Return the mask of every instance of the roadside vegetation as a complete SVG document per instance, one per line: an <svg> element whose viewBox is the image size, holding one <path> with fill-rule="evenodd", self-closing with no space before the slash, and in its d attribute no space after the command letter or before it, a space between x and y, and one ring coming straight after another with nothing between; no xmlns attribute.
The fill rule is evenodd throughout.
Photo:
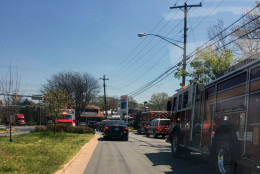
<svg viewBox="0 0 260 174"><path fill-rule="evenodd" d="M29 173L50 174L62 168L72 157L76 155L85 143L89 142L94 135L93 133L84 134L66 133L62 131L61 132L57 132L56 137L50 130L45 132L37 132L15 136L12 143L9 142L9 137L0 137L0 165L1 173L14 173L25 174Z"/></svg>
<svg viewBox="0 0 260 174"><path fill-rule="evenodd" d="M129 132L130 131L132 131L137 130L133 127L128 127Z"/></svg>

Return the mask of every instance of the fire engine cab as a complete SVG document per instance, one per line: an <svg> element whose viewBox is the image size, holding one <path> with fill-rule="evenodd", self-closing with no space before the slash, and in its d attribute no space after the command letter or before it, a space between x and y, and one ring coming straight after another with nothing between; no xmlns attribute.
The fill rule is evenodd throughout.
<svg viewBox="0 0 260 174"><path fill-rule="evenodd" d="M73 126L75 126L76 125L75 120L75 109L64 109L60 110L61 114L59 119L57 120L57 124L67 124Z"/></svg>

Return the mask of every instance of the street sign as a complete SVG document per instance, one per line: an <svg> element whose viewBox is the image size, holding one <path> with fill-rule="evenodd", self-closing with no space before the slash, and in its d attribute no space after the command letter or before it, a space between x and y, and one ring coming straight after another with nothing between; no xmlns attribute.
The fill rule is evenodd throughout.
<svg viewBox="0 0 260 174"><path fill-rule="evenodd" d="M128 109L128 96L126 95L122 96L121 97L121 111L126 112Z"/></svg>

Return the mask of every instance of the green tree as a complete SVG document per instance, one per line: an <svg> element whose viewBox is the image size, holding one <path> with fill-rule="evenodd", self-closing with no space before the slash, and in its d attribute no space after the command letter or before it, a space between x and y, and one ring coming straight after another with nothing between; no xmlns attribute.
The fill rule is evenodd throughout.
<svg viewBox="0 0 260 174"><path fill-rule="evenodd" d="M161 110L166 110L166 104L168 100L168 94L163 92L164 93L160 93L154 94L152 95L148 105L149 105L150 108L154 110L163 111Z"/></svg>
<svg viewBox="0 0 260 174"><path fill-rule="evenodd" d="M202 50L201 48L197 48L197 53L194 59L190 63L190 67L192 68L192 72L191 73L185 72L187 76L191 78L190 83L190 84L194 82L194 79L198 79L196 81L200 83L207 83L211 81L216 79L216 75L221 72L226 70L231 67L232 64L235 63L234 55L230 49L224 50L218 53L215 48L216 47L210 46L206 48L208 49ZM182 75L183 71L177 70L178 71L174 74L176 78L180 79Z"/></svg>
<svg viewBox="0 0 260 174"><path fill-rule="evenodd" d="M198 53L193 61L190 62L190 65L192 69L193 67L193 72L188 75L192 78L192 79L197 78L199 83L207 83L211 81L216 79L216 75L221 72L226 70L231 67L231 66L234 61L234 56L231 50L227 49L228 50L224 50L219 53L216 52L214 48L210 47L202 52L199 48ZM191 80L192 84L193 80Z"/></svg>
<svg viewBox="0 0 260 174"><path fill-rule="evenodd" d="M53 119L55 125L54 128L54 135L56 135L56 120L59 116L59 110L67 107L70 100L69 96L67 94L66 90L58 90L52 89L47 93L43 95L44 101L45 103L49 104L49 107L47 107L48 113L52 118L52 121Z"/></svg>

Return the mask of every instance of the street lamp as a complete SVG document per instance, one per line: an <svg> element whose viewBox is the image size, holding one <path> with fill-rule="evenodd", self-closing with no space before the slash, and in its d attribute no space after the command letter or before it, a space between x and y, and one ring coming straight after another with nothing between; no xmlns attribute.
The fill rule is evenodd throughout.
<svg viewBox="0 0 260 174"><path fill-rule="evenodd" d="M184 42L179 41L175 40L162 36L154 34L139 33L138 36L138 37L149 36L149 35L153 36L158 37L166 41L179 48L183 50L183 62L182 60L183 68L184 72L186 69L186 43ZM171 40L176 41L174 42L179 42L184 43L184 47L182 47L172 42ZM185 86L185 76L183 73L182 78L182 86Z"/></svg>
<svg viewBox="0 0 260 174"><path fill-rule="evenodd" d="M176 46L181 49L183 50L184 48L170 41L170 40L174 40L172 41L183 43L183 42L176 40L175 40L165 37L159 35L153 34L139 33L138 36L139 37L147 36L150 35L158 37L174 45L175 46Z"/></svg>

